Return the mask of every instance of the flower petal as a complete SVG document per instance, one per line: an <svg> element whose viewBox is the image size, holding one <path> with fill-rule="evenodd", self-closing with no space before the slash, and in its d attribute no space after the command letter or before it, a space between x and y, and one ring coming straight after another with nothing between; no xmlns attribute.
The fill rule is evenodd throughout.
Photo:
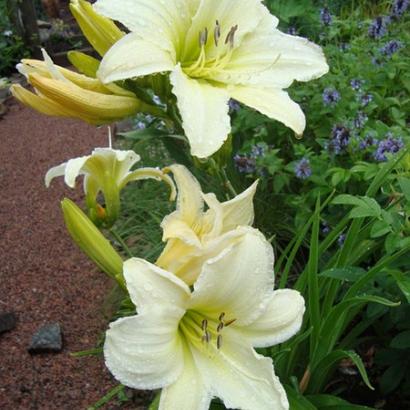
<svg viewBox="0 0 410 410"><path fill-rule="evenodd" d="M143 39L138 34L130 33L117 42L104 56L97 73L97 77L104 83L108 83L120 80L172 70L175 64L169 52L157 46L151 42Z"/></svg>
<svg viewBox="0 0 410 410"><path fill-rule="evenodd" d="M184 347L184 369L176 382L162 390L161 395L159 410L208 410L212 398L210 394L206 389L200 373L196 367L193 359L192 354L187 346Z"/></svg>
<svg viewBox="0 0 410 410"><path fill-rule="evenodd" d="M284 342L297 333L300 329L302 324L303 316L305 309L305 303L303 298L298 291L288 289L274 291L265 312L253 323L242 329L244 337L246 337L254 347L266 347L275 345Z"/></svg>
<svg viewBox="0 0 410 410"><path fill-rule="evenodd" d="M190 303L190 309L196 310L211 317L218 317L223 311L228 319L235 319L238 326L246 325L254 321L266 307L271 295L273 286L273 265L274 259L272 246L258 230L250 228L242 228L245 233L238 241L222 251L218 256L205 262L200 275L194 284L194 290Z"/></svg>
<svg viewBox="0 0 410 410"><path fill-rule="evenodd" d="M131 31L143 38L148 39L156 46L166 50L175 58L181 48L186 32L189 28L192 16L195 11L197 1L175 0L160 1L144 0L98 0L94 6L99 13L114 20L120 21L124 25Z"/></svg>
<svg viewBox="0 0 410 410"><path fill-rule="evenodd" d="M129 293L132 301L135 305L140 313L149 311L157 306L165 306L170 312L175 309L179 310L183 309L190 295L190 290L188 286L177 277L170 273L142 259L137 258L133 258L125 261L123 271Z"/></svg>
<svg viewBox="0 0 410 410"><path fill-rule="evenodd" d="M223 400L225 407L246 410L264 410L268 409L283 410L288 410L289 406L285 391L278 378L274 373L271 359L258 354L253 350L251 346L241 340L241 336L232 329L227 328L222 331L222 343L221 348L217 350L215 346L211 345L209 347L214 349L211 356L193 349L194 357L199 370L203 376L205 384L212 394Z"/></svg>
<svg viewBox="0 0 410 410"><path fill-rule="evenodd" d="M66 165L68 164L64 163L57 166L50 168L46 174L45 179L45 184L47 188L49 187L52 180L57 177L66 175L65 174L66 169Z"/></svg>
<svg viewBox="0 0 410 410"><path fill-rule="evenodd" d="M254 218L254 210L253 199L257 189L258 181L255 181L250 187L234 198L232 200L222 203L223 217L223 223L222 232L227 232L240 226L252 225Z"/></svg>
<svg viewBox="0 0 410 410"><path fill-rule="evenodd" d="M110 328L107 332L104 347L104 353L106 365L115 378L125 385L133 388L144 389L154 389L166 386L174 382L180 374L184 366L181 340L178 333L178 323L184 313L182 309L162 310L158 309L131 317L122 318L110 324Z"/></svg>
<svg viewBox="0 0 410 410"><path fill-rule="evenodd" d="M178 107L182 117L184 131L190 143L191 149L191 154L197 157L202 158L208 157L215 153L223 144L231 130L228 104L229 96L225 89L215 87L204 81L191 79L184 74L179 64L170 75L170 79L173 86L173 93L176 94Z"/></svg>
<svg viewBox="0 0 410 410"><path fill-rule="evenodd" d="M65 182L69 187L74 188L76 179L78 176L84 173L83 168L86 163L93 156L82 156L84 157L80 157L69 160L66 164L65 175L65 179L64 177Z"/></svg>
<svg viewBox="0 0 410 410"><path fill-rule="evenodd" d="M292 129L299 135L303 134L306 124L306 120L303 112L298 104L291 100L288 94L284 91L277 89L272 89L255 87L239 86L232 86L229 90L232 97L233 98L255 109L273 119L276 119Z"/></svg>

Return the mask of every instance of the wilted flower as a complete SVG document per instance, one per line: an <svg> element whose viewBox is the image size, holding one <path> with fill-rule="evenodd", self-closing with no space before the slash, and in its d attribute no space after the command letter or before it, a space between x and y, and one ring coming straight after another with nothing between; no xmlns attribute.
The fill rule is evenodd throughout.
<svg viewBox="0 0 410 410"><path fill-rule="evenodd" d="M120 206L120 192L130 181L142 180L151 178L157 180L165 181L171 188L171 200L175 197L175 188L171 178L158 169L154 168L141 168L131 172L133 165L140 161L140 157L133 151L115 150L111 148L96 148L90 155L72 159L67 162L52 168L46 173L45 182L47 188L55 177L64 176L65 183L70 187L74 189L76 180L79 175L84 175L84 189L86 196L86 202L89 210L90 218L97 224L103 224L108 227L112 226L118 217ZM97 199L100 192L104 195L105 207L99 204Z"/></svg>
<svg viewBox="0 0 410 410"><path fill-rule="evenodd" d="M400 41L396 40L392 40L387 43L381 48L380 49L380 53L388 57L390 57L395 53L400 50L403 46L403 43Z"/></svg>
<svg viewBox="0 0 410 410"><path fill-rule="evenodd" d="M298 332L301 326L305 306L303 298L298 291L287 289L273 291L273 264L274 260L272 247L258 230L243 227L244 235L237 241L224 248L214 257L203 264L198 278L191 288L171 271L162 269L142 259L134 258L124 262L124 275L131 300L137 308L138 315L119 319L111 323L105 339L104 354L107 367L118 381L127 386L138 389L161 389L159 408L174 410L207 410L213 397L219 397L227 408L289 410L289 405L285 391L273 370L271 358L258 354L253 348L271 346L284 342ZM184 252L178 256L184 258Z"/></svg>
<svg viewBox="0 0 410 410"><path fill-rule="evenodd" d="M320 18L323 25L328 26L332 23L332 17L328 8L322 8L320 11Z"/></svg>
<svg viewBox="0 0 410 410"><path fill-rule="evenodd" d="M403 140L400 138L396 138L389 132L384 140L379 141L376 151L374 154L374 158L378 161L382 162L388 159L386 154L393 154L399 152L404 146Z"/></svg>
<svg viewBox="0 0 410 410"><path fill-rule="evenodd" d="M221 147L231 131L228 101L233 98L290 127L299 135L305 129L305 117L299 106L291 100L285 90L295 81L309 81L327 73L328 68L321 48L305 39L285 34L276 29L278 21L259 0L216 0L198 1L186 0L178 1L178 7L174 7L166 0L153 0L148 3L144 0L99 0L93 5L96 11L125 25L131 31L113 46L104 57L97 74L103 83L107 83L161 73L168 73L172 87L182 119L182 125L191 147L192 155L202 158L210 156Z"/></svg>
<svg viewBox="0 0 410 410"><path fill-rule="evenodd" d="M301 179L305 179L309 178L312 174L312 170L311 168L309 159L305 158L302 158L295 166L295 173L297 177Z"/></svg>
<svg viewBox="0 0 410 410"><path fill-rule="evenodd" d="M409 6L409 0L394 0L391 11L392 11L392 16L396 18L398 18L402 16L407 10Z"/></svg>
<svg viewBox="0 0 410 410"><path fill-rule="evenodd" d="M390 22L390 17L380 16L375 19L371 24L368 31L370 37L377 39L382 37L387 33L387 29L388 25Z"/></svg>
<svg viewBox="0 0 410 410"><path fill-rule="evenodd" d="M333 106L335 105L340 101L341 97L339 92L333 88L326 88L323 93L323 96L322 94L324 104L327 105Z"/></svg>

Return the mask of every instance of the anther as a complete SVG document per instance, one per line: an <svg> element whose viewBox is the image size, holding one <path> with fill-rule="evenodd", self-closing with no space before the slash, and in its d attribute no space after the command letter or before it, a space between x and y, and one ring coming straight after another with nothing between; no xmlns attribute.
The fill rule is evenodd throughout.
<svg viewBox="0 0 410 410"><path fill-rule="evenodd" d="M206 331L208 324L208 322L205 318L202 322L201 327L203 331Z"/></svg>
<svg viewBox="0 0 410 410"><path fill-rule="evenodd" d="M238 28L238 25L236 25L232 27L228 33L226 38L225 40L225 44L228 44L228 42L233 49L234 44L234 40L235 34Z"/></svg>
<svg viewBox="0 0 410 410"><path fill-rule="evenodd" d="M205 26L205 29L199 32L199 43L200 47L204 47L202 46L206 45L208 38L208 30Z"/></svg>
<svg viewBox="0 0 410 410"><path fill-rule="evenodd" d="M217 330L218 333L221 332L224 326L224 323L222 322L221 321L218 325Z"/></svg>
<svg viewBox="0 0 410 410"><path fill-rule="evenodd" d="M217 340L217 349L220 349L222 346L222 335L218 335Z"/></svg>
<svg viewBox="0 0 410 410"><path fill-rule="evenodd" d="M215 46L218 46L219 40L221 36L221 28L220 24L218 20L216 20L216 25L214 29L214 36Z"/></svg>
<svg viewBox="0 0 410 410"><path fill-rule="evenodd" d="M225 316L225 313L223 312L219 315L218 319L221 323L222 322Z"/></svg>
<svg viewBox="0 0 410 410"><path fill-rule="evenodd" d="M224 323L224 326L227 327L234 323L236 320L237 319L231 319Z"/></svg>

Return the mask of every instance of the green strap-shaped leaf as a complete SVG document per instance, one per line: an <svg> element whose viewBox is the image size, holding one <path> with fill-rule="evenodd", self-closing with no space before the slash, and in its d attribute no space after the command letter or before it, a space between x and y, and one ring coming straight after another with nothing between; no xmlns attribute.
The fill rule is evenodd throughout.
<svg viewBox="0 0 410 410"><path fill-rule="evenodd" d="M320 410L373 410L372 408L365 406L358 405L352 404L338 397L331 395L321 394L316 395L309 395L305 397L316 406Z"/></svg>
<svg viewBox="0 0 410 410"><path fill-rule="evenodd" d="M304 397L304 396L297 392L291 386L285 385L285 388L289 402L290 406L290 410L318 410L318 408L314 406L311 402Z"/></svg>

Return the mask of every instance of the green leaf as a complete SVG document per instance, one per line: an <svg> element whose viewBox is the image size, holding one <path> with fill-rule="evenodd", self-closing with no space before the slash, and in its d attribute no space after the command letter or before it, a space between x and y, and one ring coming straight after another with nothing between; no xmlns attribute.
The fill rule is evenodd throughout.
<svg viewBox="0 0 410 410"><path fill-rule="evenodd" d="M290 410L318 410L313 404L302 395L294 390L291 386L285 385L285 388L289 402L290 408Z"/></svg>
<svg viewBox="0 0 410 410"><path fill-rule="evenodd" d="M390 347L398 349L409 349L410 347L410 329L399 334L395 337L393 339L390 344Z"/></svg>
<svg viewBox="0 0 410 410"><path fill-rule="evenodd" d="M370 234L371 238L377 238L387 234L388 233L392 231L390 224L388 223L384 220L380 221L378 219L372 226Z"/></svg>
<svg viewBox="0 0 410 410"><path fill-rule="evenodd" d="M397 284L409 303L410 303L410 278L407 274L407 277L404 273L393 271L395 272L390 272L396 281Z"/></svg>
<svg viewBox="0 0 410 410"><path fill-rule="evenodd" d="M403 177L399 177L398 180L400 187L407 201L410 201L410 179L408 178Z"/></svg>
<svg viewBox="0 0 410 410"><path fill-rule="evenodd" d="M342 280L350 282L354 282L361 278L366 272L363 268L351 266L352 267L337 268L333 268L320 273L320 276L322 276L334 279Z"/></svg>
<svg viewBox="0 0 410 410"><path fill-rule="evenodd" d="M379 217L381 216L382 210L380 206L373 198L363 197L357 197L347 194L343 194L336 197L332 202L333 204L354 205L355 207L349 214L350 218Z"/></svg>
<svg viewBox="0 0 410 410"><path fill-rule="evenodd" d="M316 395L309 395L305 397L312 403L320 410L342 410L340 409L349 410L374 410L371 408L366 406L356 405L350 403L336 396L323 394Z"/></svg>

